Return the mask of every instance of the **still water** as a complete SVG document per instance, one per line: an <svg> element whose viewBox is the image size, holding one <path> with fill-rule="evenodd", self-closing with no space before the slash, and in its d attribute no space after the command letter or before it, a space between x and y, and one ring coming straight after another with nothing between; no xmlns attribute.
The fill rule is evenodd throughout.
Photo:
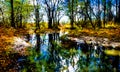
<svg viewBox="0 0 120 72"><path fill-rule="evenodd" d="M105 47L98 44L91 43L87 44L86 42L80 40L76 42L71 40L65 36L64 35L66 34L59 32L54 32L54 33L36 34L34 34L27 36L28 41L32 44L32 48L30 48L30 55L26 57L22 57L18 59L20 66L20 71L41 72L101 72L119 72L120 70L120 60L119 62L120 57L118 56L113 56L107 55L104 53ZM65 37L62 37L63 36Z"/></svg>

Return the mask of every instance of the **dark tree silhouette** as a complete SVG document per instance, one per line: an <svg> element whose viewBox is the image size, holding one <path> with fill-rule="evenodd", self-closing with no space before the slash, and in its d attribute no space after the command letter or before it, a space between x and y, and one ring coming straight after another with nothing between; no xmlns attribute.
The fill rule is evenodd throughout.
<svg viewBox="0 0 120 72"><path fill-rule="evenodd" d="M15 28L14 15L14 6L13 8L14 4L13 0L10 1L11 5L11 26Z"/></svg>

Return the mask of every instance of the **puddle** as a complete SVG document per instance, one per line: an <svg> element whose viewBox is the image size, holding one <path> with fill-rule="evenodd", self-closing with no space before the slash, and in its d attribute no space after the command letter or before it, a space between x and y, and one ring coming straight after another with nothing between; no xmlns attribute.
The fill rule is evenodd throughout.
<svg viewBox="0 0 120 72"><path fill-rule="evenodd" d="M120 71L120 56L117 55L117 56L106 55L104 51L105 49L105 47L100 45L90 43L90 44L85 43L83 40L80 40L80 43L77 39L78 42L73 42L68 39L69 40L64 40L67 41L63 44L67 45L67 44L71 46L66 46L70 48L63 47L65 46L63 45L62 44L62 39L61 41L60 37L65 34L59 33L54 33L38 34L40 35L36 34L30 35L28 40L32 45L32 49L35 50L35 55L34 53L32 57L29 58L25 61L24 58L21 58L17 60L21 60L22 63L22 59L23 59L26 63L28 59L28 62L29 62L27 66L25 64L25 67L23 62L23 69L21 70L24 70L24 68L28 71L32 71L31 62L32 60L32 64L36 64L34 65L38 67L36 67L32 70L43 72L47 72L45 71L52 72L81 72L88 71L86 72L101 71ZM27 67L30 67L30 69L27 69ZM36 55L36 53L37 53L39 54Z"/></svg>

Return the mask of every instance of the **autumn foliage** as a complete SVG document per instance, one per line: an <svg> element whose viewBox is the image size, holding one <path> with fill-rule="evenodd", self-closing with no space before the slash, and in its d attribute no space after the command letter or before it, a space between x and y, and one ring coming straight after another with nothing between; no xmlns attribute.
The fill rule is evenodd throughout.
<svg viewBox="0 0 120 72"><path fill-rule="evenodd" d="M12 63L14 63L16 58L19 57L19 54L15 54L15 53L11 51L13 51L12 48L14 44L14 37L20 37L22 35L27 33L27 30L23 29L15 29L11 27L9 28L4 27L0 27L0 71L6 71L6 70L10 72L14 72L15 71L11 69L7 70L8 65Z"/></svg>

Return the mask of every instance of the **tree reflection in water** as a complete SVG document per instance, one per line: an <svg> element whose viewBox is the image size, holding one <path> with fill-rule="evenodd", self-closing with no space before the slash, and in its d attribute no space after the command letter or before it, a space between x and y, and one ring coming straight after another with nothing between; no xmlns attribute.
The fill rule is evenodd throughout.
<svg viewBox="0 0 120 72"><path fill-rule="evenodd" d="M76 44L71 44L72 43L72 40L70 44L70 41L70 40L64 43L70 45L69 48L64 47L64 45L62 45L62 43L59 37L59 33L51 33L47 34L43 34L43 35L36 34L36 39L31 39L36 41L36 45L37 47L35 48L37 52L41 52L39 56L38 54L36 59L36 53L33 53L32 57L34 58L30 59L28 57L28 60L33 60L32 64L34 64L35 64L36 67L34 69L35 71L41 71L58 72L63 72L61 71L68 72L81 72L88 71L86 72L101 71L107 71L111 72L112 71L116 71L114 70L115 68L117 72L118 71L120 70L119 64L120 65L119 59L120 57L118 56L111 56L107 55L104 53L105 47L97 44L77 43L76 41ZM32 70L33 68L29 65L32 65L31 64L28 64L29 67L31 67ZM32 52L34 52L33 49ZM30 57L32 56L27 56ZM71 49L70 47L71 45Z"/></svg>

